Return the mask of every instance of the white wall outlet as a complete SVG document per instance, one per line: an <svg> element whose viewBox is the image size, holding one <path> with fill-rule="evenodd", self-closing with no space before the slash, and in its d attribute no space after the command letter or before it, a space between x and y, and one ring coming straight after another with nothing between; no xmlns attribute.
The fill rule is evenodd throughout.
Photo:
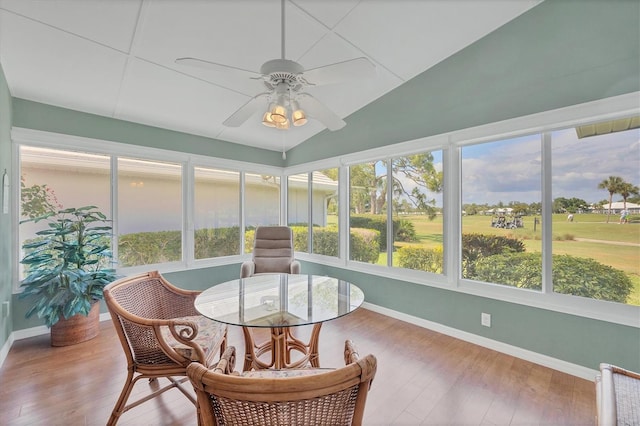
<svg viewBox="0 0 640 426"><path fill-rule="evenodd" d="M482 326L491 327L491 314L486 313L482 313L481 316L481 324Z"/></svg>
<svg viewBox="0 0 640 426"><path fill-rule="evenodd" d="M4 301L2 304L2 317L5 318L10 316L10 302L8 301Z"/></svg>

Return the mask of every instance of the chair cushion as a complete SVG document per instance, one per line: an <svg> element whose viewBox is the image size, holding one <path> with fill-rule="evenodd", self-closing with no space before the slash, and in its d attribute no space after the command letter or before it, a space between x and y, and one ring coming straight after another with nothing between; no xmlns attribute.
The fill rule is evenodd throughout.
<svg viewBox="0 0 640 426"><path fill-rule="evenodd" d="M266 369L246 371L239 374L243 377L254 378L286 378L317 375L332 371L335 369L329 368L293 368L291 369Z"/></svg>
<svg viewBox="0 0 640 426"><path fill-rule="evenodd" d="M288 273L290 270L290 266L292 259L289 257L269 257L265 258L254 258L255 268L255 273Z"/></svg>
<svg viewBox="0 0 640 426"><path fill-rule="evenodd" d="M202 348L207 358L213 350L214 353L219 350L221 344L227 327L225 325L200 315L195 316L189 316L177 318L195 322L198 326L198 333L193 341ZM174 338L168 327L162 327L162 336L169 345L181 355L188 359L198 361L197 355L194 350L190 347L181 343Z"/></svg>

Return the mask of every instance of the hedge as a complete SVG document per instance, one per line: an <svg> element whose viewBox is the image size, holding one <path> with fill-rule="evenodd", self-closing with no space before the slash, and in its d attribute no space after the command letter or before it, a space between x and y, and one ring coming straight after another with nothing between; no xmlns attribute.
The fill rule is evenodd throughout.
<svg viewBox="0 0 640 426"><path fill-rule="evenodd" d="M443 273L443 250L441 246L434 249L430 249L415 247L407 247L406 246L398 249L395 254L398 258L399 267L441 274Z"/></svg>
<svg viewBox="0 0 640 426"><path fill-rule="evenodd" d="M625 303L633 288L633 284L627 275L622 271L600 263L592 259L576 257L568 255L552 255L553 287L555 292L601 300ZM542 268L541 253L506 253L479 259L475 265L475 274L472 278L487 282L498 283L527 289L542 290Z"/></svg>
<svg viewBox="0 0 640 426"><path fill-rule="evenodd" d="M386 230L387 228L386 215L375 215L369 214L367 215L351 215L350 220L350 225L351 229L360 228L375 230L379 232L379 251L383 252L386 251L387 243L387 237ZM413 223L407 220L397 218L392 221L394 240L397 241L416 241L417 239L415 229Z"/></svg>
<svg viewBox="0 0 640 426"><path fill-rule="evenodd" d="M181 260L181 247L182 241L180 231L159 231L157 232L145 232L122 235L119 239L119 266L123 267L161 263ZM237 255L240 250L239 227L201 229L194 231L195 259L203 259L224 256ZM379 235L377 231L362 229L353 229L351 235L351 242L352 260L374 263L378 260ZM339 249L338 230L334 227L314 227L314 253L330 256L338 257ZM308 253L307 226L291 226L294 233L294 250ZM255 229L248 229L245 233L245 253L252 253L255 236Z"/></svg>

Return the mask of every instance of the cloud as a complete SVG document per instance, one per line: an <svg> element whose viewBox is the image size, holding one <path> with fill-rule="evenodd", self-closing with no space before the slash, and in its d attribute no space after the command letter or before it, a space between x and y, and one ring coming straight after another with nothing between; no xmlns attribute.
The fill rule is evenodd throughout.
<svg viewBox="0 0 640 426"><path fill-rule="evenodd" d="M625 181L640 185L640 129L581 139L577 139L574 128L553 132L551 144L552 150L552 197L581 198L588 202L594 202L607 198L608 192L596 188L601 181L611 175L621 176ZM542 155L541 140L539 134L513 139L469 146L462 148L462 181L463 203L490 203L518 201L529 203L541 201L541 159Z"/></svg>

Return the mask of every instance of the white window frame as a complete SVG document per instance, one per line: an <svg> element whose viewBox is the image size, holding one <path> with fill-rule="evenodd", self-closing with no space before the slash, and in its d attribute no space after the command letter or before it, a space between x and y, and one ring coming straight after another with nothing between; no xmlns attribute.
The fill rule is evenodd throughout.
<svg viewBox="0 0 640 426"><path fill-rule="evenodd" d="M543 290L539 292L486 283L480 283L460 278L461 189L460 184L461 159L460 150L465 145L505 139L535 133L543 134L570 127L627 116L640 114L639 92L610 98L461 130L285 168L210 157L179 152L19 128L12 128L14 168L13 182L19 181L18 145L23 144L60 149L78 150L108 155L131 156L145 159L178 162L183 163L183 179L185 214L183 237L193 226L192 208L187 205L193 198L193 165L221 168L240 172L241 198L241 229L244 229L244 173L259 173L280 176L280 222L287 224L287 205L286 182L289 175L339 167L340 258L301 253L296 255L301 259L347 269L483 297L637 327L640 307L555 293L551 291L549 283L551 250L551 221L543 221L544 276ZM441 275L348 261L349 219L348 166L363 162L413 154L442 148L445 178L443 198L443 225L445 252L445 273ZM179 265L157 265L161 271L166 272L201 267L209 267L241 262L250 255L232 256L190 263L184 259ZM543 157L548 164L543 171L543 207L550 210L551 186L550 154L543 141ZM14 217L19 217L19 187L13 190ZM18 233L14 233L14 248L18 248ZM147 270L153 265L145 265L142 269Z"/></svg>

